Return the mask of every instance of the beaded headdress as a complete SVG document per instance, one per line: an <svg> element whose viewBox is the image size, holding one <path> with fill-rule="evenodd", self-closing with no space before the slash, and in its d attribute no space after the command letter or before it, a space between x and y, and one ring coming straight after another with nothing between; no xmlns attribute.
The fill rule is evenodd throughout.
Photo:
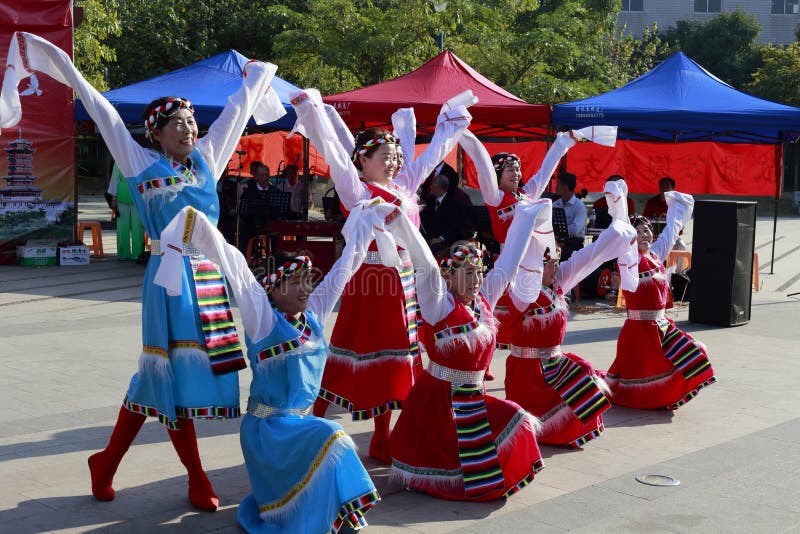
<svg viewBox="0 0 800 534"><path fill-rule="evenodd" d="M470 244L462 244L455 247L451 254L439 261L439 265L442 272L453 272L467 264L478 266L482 265L483 252L478 248Z"/></svg>
<svg viewBox="0 0 800 534"><path fill-rule="evenodd" d="M400 143L396 137L389 133L384 133L384 134L376 136L368 140L354 151L352 158L354 162L358 160L358 155L365 155L376 149L383 144L392 144L399 145Z"/></svg>
<svg viewBox="0 0 800 534"><path fill-rule="evenodd" d="M511 166L520 163L520 158L515 154L502 152L504 153L499 153L492 156L492 161L495 171L499 173L507 166Z"/></svg>
<svg viewBox="0 0 800 534"><path fill-rule="evenodd" d="M312 264L311 259L307 256L298 256L285 262L272 273L266 276L262 280L262 284L267 292L271 290L280 283L298 273L312 269Z"/></svg>
<svg viewBox="0 0 800 534"><path fill-rule="evenodd" d="M148 140L152 140L153 133L160 117L172 117L179 109L187 109L194 114L194 108L189 100L177 97L167 99L163 104L153 107L144 123L145 129L145 135Z"/></svg>

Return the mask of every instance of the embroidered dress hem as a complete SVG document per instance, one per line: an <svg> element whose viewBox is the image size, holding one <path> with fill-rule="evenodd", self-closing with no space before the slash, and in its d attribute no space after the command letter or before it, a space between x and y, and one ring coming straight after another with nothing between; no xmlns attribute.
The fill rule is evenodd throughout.
<svg viewBox="0 0 800 534"><path fill-rule="evenodd" d="M189 408L175 407L177 417L188 419L230 419L240 417L241 413L240 407L217 407ZM170 430L179 430L179 424L177 419L171 419L164 414L159 412L155 407L134 403L126 396L123 401L123 404L129 411L151 417L155 417L166 427Z"/></svg>
<svg viewBox="0 0 800 534"><path fill-rule="evenodd" d="M337 395L327 390L320 388L318 397L331 403L347 410L350 412L354 421L358 421L367 420L378 416L390 411L402 409L402 401L398 400L390 400L380 405L362 409L355 409L355 405L349 400L343 397Z"/></svg>

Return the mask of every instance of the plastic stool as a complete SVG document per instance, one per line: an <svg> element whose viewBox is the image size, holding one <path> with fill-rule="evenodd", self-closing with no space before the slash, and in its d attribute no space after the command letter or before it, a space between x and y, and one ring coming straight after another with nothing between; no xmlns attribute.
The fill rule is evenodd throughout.
<svg viewBox="0 0 800 534"><path fill-rule="evenodd" d="M77 235L78 241L83 241L84 232L89 228L91 231L92 238L91 253L96 257L101 257L104 255L102 241L102 232L101 223L97 221L82 221L77 223Z"/></svg>
<svg viewBox="0 0 800 534"><path fill-rule="evenodd" d="M674 250L669 252L665 263L667 269L672 266L678 267L679 260L683 260L684 263L683 268L685 270L691 268L692 260L692 255L690 251L680 250Z"/></svg>
<svg viewBox="0 0 800 534"><path fill-rule="evenodd" d="M754 252L753 257L753 270L752 277L753 291L757 292L760 290L759 275L759 262L758 253Z"/></svg>

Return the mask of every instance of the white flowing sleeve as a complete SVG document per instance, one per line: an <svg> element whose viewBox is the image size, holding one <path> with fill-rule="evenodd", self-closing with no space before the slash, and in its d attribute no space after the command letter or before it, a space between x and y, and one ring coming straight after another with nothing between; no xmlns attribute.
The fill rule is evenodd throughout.
<svg viewBox="0 0 800 534"><path fill-rule="evenodd" d="M572 147L577 144L577 140L570 135L570 132L562 132L557 135L555 142L549 147L538 171L530 177L523 187L524 192L532 198L537 199L540 197L546 188L561 159L567 152Z"/></svg>
<svg viewBox="0 0 800 534"><path fill-rule="evenodd" d="M26 32L15 32L10 43L0 99L0 128L10 128L18 123L22 115L22 110L18 88L18 84L35 72L41 72L70 87L77 93L88 113L97 126L113 158L124 175L129 177L136 176L158 159L154 152L142 148L131 136L117 110L95 89L91 86L74 66L69 57L64 51L42 38Z"/></svg>
<svg viewBox="0 0 800 534"><path fill-rule="evenodd" d="M499 189L497 181L497 175L492 164L491 157L485 147L471 131L465 130L459 142L465 153L470 157L476 168L479 185L484 201L487 206L498 206L502 201L502 194Z"/></svg>
<svg viewBox="0 0 800 534"><path fill-rule="evenodd" d="M396 184L412 194L416 192L422 183L428 176L445 158L453 149L471 122L471 116L465 106L459 106L453 109L442 110L438 116L435 131L430 143L423 153L413 160L410 165L404 165L399 174L394 180ZM412 155L414 149L411 144Z"/></svg>
<svg viewBox="0 0 800 534"><path fill-rule="evenodd" d="M356 205L348 217L342 232L346 240L346 245L340 257L334 264L323 280L312 293L309 298L309 307L323 324L333 309L346 285L361 266L365 258L370 244L374 238L376 230L382 231L385 215L394 209L386 207L381 210L368 206L365 201Z"/></svg>
<svg viewBox="0 0 800 534"><path fill-rule="evenodd" d="M293 105L297 114L298 120L310 141L323 156L330 169L330 173L335 185L337 193L344 207L349 211L360 201L370 199L372 195L366 186L360 179L356 168L351 159L351 154L346 151L340 142L327 114L318 91L311 89L296 92L291 95Z"/></svg>
<svg viewBox="0 0 800 534"><path fill-rule="evenodd" d="M184 274L183 261L181 252L183 243L189 241L219 267L224 274L238 305L245 330L251 339L258 340L265 338L275 326L275 316L266 292L250 270L244 257L238 249L225 242L224 237L203 213L191 207L185 207L178 213L161 233L161 261L153 282L166 288L169 294L179 294L182 286L181 278Z"/></svg>
<svg viewBox="0 0 800 534"><path fill-rule="evenodd" d="M198 141L197 146L211 168L215 180L221 176L230 159L251 116L260 124L274 121L287 113L276 93L269 85L278 67L273 64L256 61L251 61L246 64L243 70L242 84L239 89L228 97L225 107L219 116L211 125L207 134Z"/></svg>
<svg viewBox="0 0 800 534"><path fill-rule="evenodd" d="M521 262L527 251L539 216L551 213L552 208L550 199L543 200L531 201L524 200L519 202L515 211L515 215L509 228L507 240L500 255L495 262L494 267L487 275L482 283L480 291L486 299L492 310L508 285L516 275Z"/></svg>
<svg viewBox="0 0 800 534"><path fill-rule="evenodd" d="M565 294L605 262L616 258L625 253L631 243L636 237L636 233L632 226L617 220L613 220L610 226L601 232L596 241L573 253L569 259L559 265L555 282Z"/></svg>
<svg viewBox="0 0 800 534"><path fill-rule="evenodd" d="M679 236L681 231L689 221L693 212L694 200L691 195L680 193L676 191L669 191L664 193L665 199L668 206L666 217L666 225L659 236L652 245L650 249L653 254L655 254L659 261L664 261L674 246Z"/></svg>
<svg viewBox="0 0 800 534"><path fill-rule="evenodd" d="M334 107L328 104L324 104L324 109L339 140L346 153L352 154L355 148L355 140L351 132L339 114Z"/></svg>
<svg viewBox="0 0 800 534"><path fill-rule="evenodd" d="M416 158L415 150L416 132L416 119L413 108L400 108L392 114L391 120L393 129L393 135L399 139L403 152L404 168L411 164L411 166Z"/></svg>
<svg viewBox="0 0 800 534"><path fill-rule="evenodd" d="M386 228L394 237L399 245L408 251L415 271L417 299L423 319L430 324L436 324L447 316L455 307L454 301L447 288L437 262L424 239L415 226L401 210L397 209L394 214L391 222L387 223Z"/></svg>

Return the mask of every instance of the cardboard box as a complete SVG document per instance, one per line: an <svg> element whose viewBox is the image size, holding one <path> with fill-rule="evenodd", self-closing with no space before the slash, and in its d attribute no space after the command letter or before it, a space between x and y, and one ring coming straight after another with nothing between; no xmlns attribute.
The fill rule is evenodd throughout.
<svg viewBox="0 0 800 534"><path fill-rule="evenodd" d="M72 246L58 247L59 266L80 265L87 265L90 263L89 259L90 255L88 247L84 245L74 245Z"/></svg>
<svg viewBox="0 0 800 534"><path fill-rule="evenodd" d="M25 245L17 246L16 255L18 264L25 266L55 266L57 263L57 244L55 241L43 240L28 240Z"/></svg>

